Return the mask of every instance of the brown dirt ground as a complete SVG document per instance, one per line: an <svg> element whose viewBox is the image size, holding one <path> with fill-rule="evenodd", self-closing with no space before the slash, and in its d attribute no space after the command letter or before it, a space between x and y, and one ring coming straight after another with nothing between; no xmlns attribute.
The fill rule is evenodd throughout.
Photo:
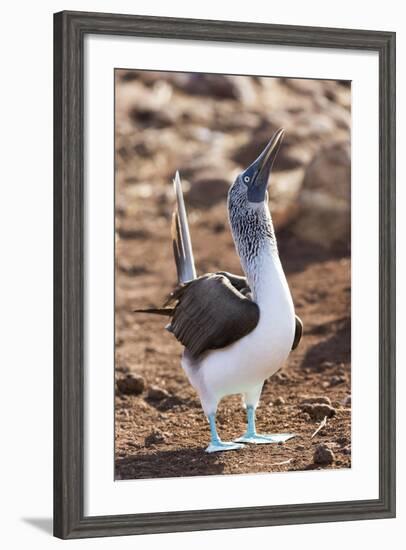
<svg viewBox="0 0 406 550"><path fill-rule="evenodd" d="M159 304L176 283L169 231L172 204L165 192L153 197L140 195L136 212L131 213L137 230L126 231L125 224L117 226L119 237L116 247L116 379L132 374L143 375L147 389L140 395L123 395L116 389L116 479L147 478L303 470L319 468L349 468L351 464L351 407L349 399L351 392L350 347L350 258L340 251L328 252L298 240L287 229L277 232L279 250L293 296L297 312L304 322L304 335L298 349L292 352L285 367L265 383L257 416L258 429L264 432L295 432L298 436L284 444L248 446L241 450L208 455L204 452L209 440L209 429L197 396L180 367L181 345L164 329L165 319L132 312L133 308ZM222 269L240 274L240 268L227 224L226 205L203 212L189 209L192 237L198 273ZM230 396L221 402L218 412L218 429L222 438L230 440L242 434L245 427L245 415L239 396ZM300 404L309 396L327 396L337 412L312 440L311 436L320 423L301 410ZM327 467L313 463L314 448L321 443L327 444L334 453L335 461ZM148 399L147 390L152 384L165 389L170 395L157 403ZM146 445L145 440L156 429L163 434L163 442ZM282 397L285 403L278 405L273 402Z"/></svg>

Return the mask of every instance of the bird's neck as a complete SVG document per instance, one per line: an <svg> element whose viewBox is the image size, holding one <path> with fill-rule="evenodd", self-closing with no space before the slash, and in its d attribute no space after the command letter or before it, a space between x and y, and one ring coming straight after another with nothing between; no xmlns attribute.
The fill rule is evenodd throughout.
<svg viewBox="0 0 406 550"><path fill-rule="evenodd" d="M232 231L239 257L255 302L259 305L261 310L275 309L275 307L280 301L291 304L291 296L283 269L280 261L274 229L267 204L260 204L256 210L252 209L246 216L232 218Z"/></svg>
<svg viewBox="0 0 406 550"><path fill-rule="evenodd" d="M253 299L259 306L261 310L269 311L273 309L281 302L291 302L291 297L286 278L282 267L277 249L274 247L263 247L260 253L252 261L248 262L241 261L245 272L250 289L251 288Z"/></svg>
<svg viewBox="0 0 406 550"><path fill-rule="evenodd" d="M257 204L247 203L245 195L236 183L231 189L229 195L229 219L233 237L239 257L255 302L259 305L261 311L275 310L275 304L283 309L285 306L289 309L293 308L291 296L279 257L277 245L272 220L268 206L265 201Z"/></svg>
<svg viewBox="0 0 406 550"><path fill-rule="evenodd" d="M278 258L277 244L271 216L267 205L263 203L253 206L242 208L238 205L230 201L229 216L233 239L244 271L249 282L251 290L255 290L260 284L260 279L262 276L262 264L265 258L269 258L275 262Z"/></svg>

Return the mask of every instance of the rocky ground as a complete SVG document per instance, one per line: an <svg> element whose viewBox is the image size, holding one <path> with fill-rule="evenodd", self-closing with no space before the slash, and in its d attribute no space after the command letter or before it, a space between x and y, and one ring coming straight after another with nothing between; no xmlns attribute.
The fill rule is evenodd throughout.
<svg viewBox="0 0 406 550"><path fill-rule="evenodd" d="M282 471L321 468L346 468L351 466L350 271L350 88L345 82L274 79L128 71L116 72L116 479ZM171 179L178 168L183 180L198 273L223 269L239 274L241 270L228 227L225 197L236 173L255 159L275 129L284 126L286 133L270 188L270 205L276 227L279 249L297 310L305 325L304 336L298 349L292 352L284 368L266 382L257 415L259 429L268 432L294 432L298 436L282 445L247 446L240 451L208 455L203 452L210 434L197 396L180 367L181 345L164 329L165 319L132 313L134 308L159 304L177 281L170 240L170 221L173 204ZM238 395L223 399L218 412L218 430L224 439L233 439L244 432L245 416Z"/></svg>

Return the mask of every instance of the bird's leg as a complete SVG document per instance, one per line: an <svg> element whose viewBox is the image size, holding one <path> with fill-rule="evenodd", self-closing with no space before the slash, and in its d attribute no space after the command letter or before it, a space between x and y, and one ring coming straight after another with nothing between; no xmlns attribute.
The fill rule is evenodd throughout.
<svg viewBox="0 0 406 550"><path fill-rule="evenodd" d="M206 452L209 453L239 449L245 446L241 443L229 442L222 442L218 434L216 426L215 413L213 413L208 415L209 425L210 425L211 439L209 446L206 448Z"/></svg>
<svg viewBox="0 0 406 550"><path fill-rule="evenodd" d="M247 429L244 435L235 441L238 442L258 444L277 443L286 441L294 436L296 434L281 433L283 434L258 434L256 430L255 419L255 405L247 405L246 409L247 411Z"/></svg>

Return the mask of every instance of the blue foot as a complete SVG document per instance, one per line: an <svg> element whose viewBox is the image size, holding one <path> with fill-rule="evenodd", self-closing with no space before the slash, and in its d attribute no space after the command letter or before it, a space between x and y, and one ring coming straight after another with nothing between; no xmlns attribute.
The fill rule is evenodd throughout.
<svg viewBox="0 0 406 550"><path fill-rule="evenodd" d="M240 449L244 447L244 445L240 443L219 441L215 442L212 441L206 449L205 452L208 453L220 452Z"/></svg>
<svg viewBox="0 0 406 550"><path fill-rule="evenodd" d="M246 433L242 436L234 441L237 442L252 444L267 444L284 442L296 436L296 434L287 434L289 433L281 434L266 434Z"/></svg>
<svg viewBox="0 0 406 550"><path fill-rule="evenodd" d="M211 441L209 445L206 449L207 454L208 453L220 452L240 449L245 446L241 443L229 442L222 442L217 432L215 418L215 414L213 413L208 416L210 427L211 437Z"/></svg>
<svg viewBox="0 0 406 550"><path fill-rule="evenodd" d="M239 442L253 444L264 444L277 443L284 442L294 437L297 434L290 434L286 433L282 434L257 434L256 430L255 415L255 407L252 405L247 405L247 430L243 436L234 441Z"/></svg>

